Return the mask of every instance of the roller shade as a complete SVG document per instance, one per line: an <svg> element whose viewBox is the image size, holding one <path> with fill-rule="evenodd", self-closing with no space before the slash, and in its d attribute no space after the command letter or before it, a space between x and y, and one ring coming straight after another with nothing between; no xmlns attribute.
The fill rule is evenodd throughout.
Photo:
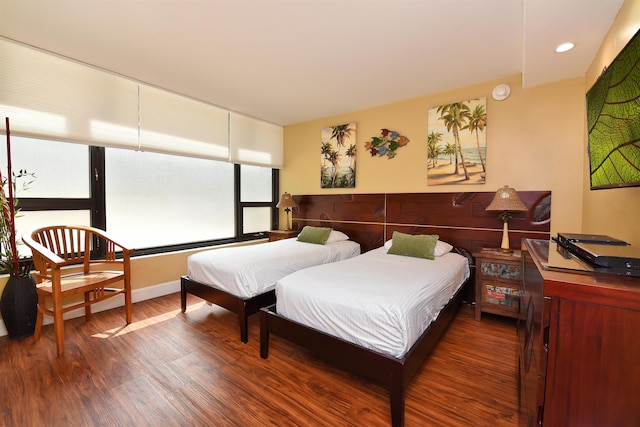
<svg viewBox="0 0 640 427"><path fill-rule="evenodd" d="M22 136L115 147L136 147L138 142L138 83L122 77L64 58L0 38L0 114L3 119L1 127L4 132L4 117L9 117L12 134Z"/></svg>
<svg viewBox="0 0 640 427"><path fill-rule="evenodd" d="M249 117L238 113L230 112L229 117L229 133L230 161L234 163L249 164L260 166L268 166L274 168L283 168L283 127Z"/></svg>
<svg viewBox="0 0 640 427"><path fill-rule="evenodd" d="M120 148L126 148L212 159L236 163L279 168L283 168L283 127L237 113L200 101L130 79L123 76L0 37L0 118L9 117L13 135ZM4 131L4 120L0 120L0 131Z"/></svg>
<svg viewBox="0 0 640 427"><path fill-rule="evenodd" d="M140 84L140 148L145 151L151 151L227 161L229 153L228 142L228 111L223 109L160 89Z"/></svg>

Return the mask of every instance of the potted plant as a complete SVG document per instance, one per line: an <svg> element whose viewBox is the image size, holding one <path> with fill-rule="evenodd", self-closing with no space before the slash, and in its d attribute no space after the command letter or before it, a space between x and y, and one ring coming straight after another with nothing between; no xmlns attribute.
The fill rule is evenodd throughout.
<svg viewBox="0 0 640 427"><path fill-rule="evenodd" d="M0 173L0 268L9 275L7 282L0 298L0 309L9 337L13 339L19 339L33 335L37 313L37 301L36 284L30 274L31 263L22 262L18 254L15 221L18 210L18 200L14 196L16 188L16 180L34 176L21 169L17 175L12 172L11 165L10 137L9 118L6 118L6 141L8 165L6 178ZM30 183L24 183L23 188L27 187Z"/></svg>

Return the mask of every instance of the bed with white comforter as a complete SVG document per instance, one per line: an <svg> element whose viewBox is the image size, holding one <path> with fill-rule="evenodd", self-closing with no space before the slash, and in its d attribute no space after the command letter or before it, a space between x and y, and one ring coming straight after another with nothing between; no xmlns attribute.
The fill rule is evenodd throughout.
<svg viewBox="0 0 640 427"><path fill-rule="evenodd" d="M324 244L308 243L299 237L253 245L228 247L205 251L191 255L188 259L188 275L181 277L181 307L183 314L187 308L187 295L193 295L231 311L237 314L240 325L240 337L242 342L248 342L248 317L257 312L263 307L275 304L275 284L277 280L300 269L347 259L360 254L360 245L352 241L343 233L333 230Z"/></svg>
<svg viewBox="0 0 640 427"><path fill-rule="evenodd" d="M276 286L276 308L278 315L377 352L400 359L412 346L470 275L468 259L454 252L438 256L434 260L387 254L387 248L381 247L349 260L300 270L278 280Z"/></svg>
<svg viewBox="0 0 640 427"><path fill-rule="evenodd" d="M292 238L254 245L223 248L205 251L191 255L188 259L188 270L189 278L200 283L208 285L242 298L249 298L269 291L273 289L277 280L287 275L304 268L344 260L360 254L360 244L349 240L345 240L323 244L305 243Z"/></svg>

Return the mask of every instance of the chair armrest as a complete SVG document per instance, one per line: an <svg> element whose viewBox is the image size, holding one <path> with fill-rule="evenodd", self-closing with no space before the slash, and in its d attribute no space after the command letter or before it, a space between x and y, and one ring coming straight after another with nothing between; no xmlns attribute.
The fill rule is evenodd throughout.
<svg viewBox="0 0 640 427"><path fill-rule="evenodd" d="M32 239L29 235L24 234L22 237L22 241L34 252L34 257L36 253L46 259L49 263L58 267L65 265L65 260L60 257L56 254L41 244Z"/></svg>

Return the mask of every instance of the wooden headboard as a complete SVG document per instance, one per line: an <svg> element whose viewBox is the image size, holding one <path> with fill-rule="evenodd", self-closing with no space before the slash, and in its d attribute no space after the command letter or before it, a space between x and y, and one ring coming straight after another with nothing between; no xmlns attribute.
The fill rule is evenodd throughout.
<svg viewBox="0 0 640 427"><path fill-rule="evenodd" d="M438 234L442 240L472 253L484 247L500 247L503 224L496 212L485 211L496 192L459 192L452 193L337 194L333 195L293 195L299 207L292 210L292 228L298 230L307 225L329 227L343 232L360 244L363 252L382 246L396 231L413 234ZM509 224L510 247L519 249L522 238L550 239L551 191L519 191L518 195L528 208L528 212L515 212Z"/></svg>

